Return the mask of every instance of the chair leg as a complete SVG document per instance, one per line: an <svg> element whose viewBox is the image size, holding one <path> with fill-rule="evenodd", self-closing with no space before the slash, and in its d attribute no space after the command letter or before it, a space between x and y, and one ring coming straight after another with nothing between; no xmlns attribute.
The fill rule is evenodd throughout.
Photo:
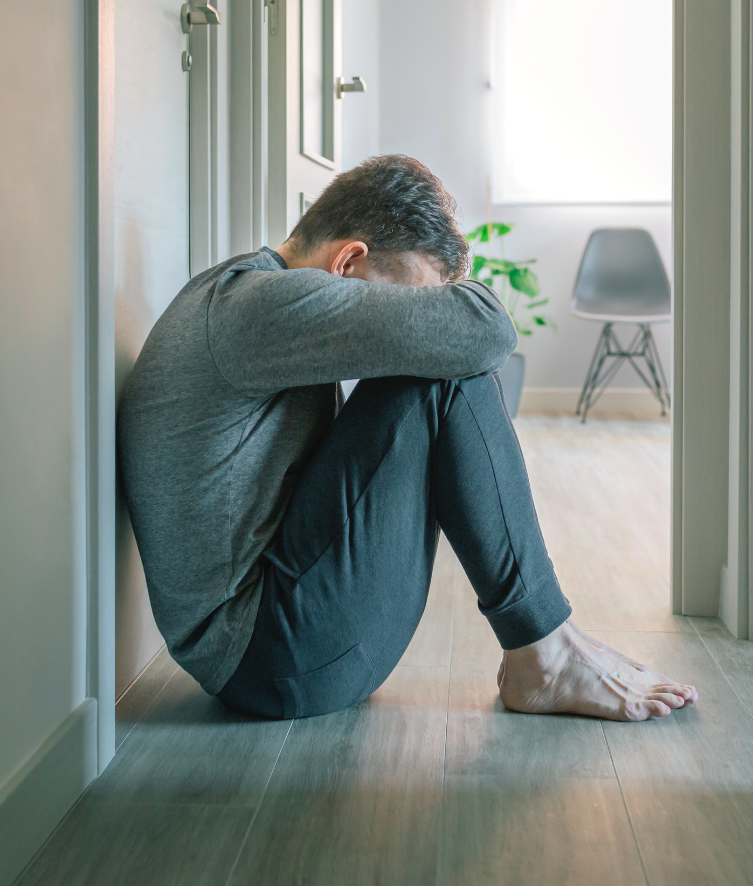
<svg viewBox="0 0 753 886"><path fill-rule="evenodd" d="M611 324L605 324L600 333L584 383L576 408L576 415L581 415L581 408L584 408L582 422L585 423L588 409L590 406L590 398L597 378L607 354L605 352L602 357L602 351L608 352L608 337Z"/></svg>
<svg viewBox="0 0 753 886"><path fill-rule="evenodd" d="M670 393L656 344L649 324L640 324L638 329L627 348L623 347L613 330L611 323L606 323L601 331L576 408L576 415L582 415L581 422L585 423L590 410L610 383L625 360L629 361L642 381L657 399L661 407L663 417L670 407ZM612 363L604 370L605 362L609 357L614 358ZM643 358L647 374L638 362L637 358Z"/></svg>
<svg viewBox="0 0 753 886"><path fill-rule="evenodd" d="M653 384L653 391L660 403L662 416L666 416L666 406L664 394L664 389L660 380L651 347L653 340L649 326L643 326L643 357L650 373Z"/></svg>
<svg viewBox="0 0 753 886"><path fill-rule="evenodd" d="M657 349L650 325L647 325L647 351L650 356L650 361L649 365L655 376L658 387L662 394L667 409L671 408L670 392L659 353Z"/></svg>
<svg viewBox="0 0 753 886"><path fill-rule="evenodd" d="M605 345L598 364L595 370L590 389L587 396L584 419L590 409L596 404L619 370L627 355L616 336L611 324L607 324L604 331ZM631 343L629 351L633 350L638 338L637 334ZM609 357L613 358L612 364L605 368L606 361Z"/></svg>

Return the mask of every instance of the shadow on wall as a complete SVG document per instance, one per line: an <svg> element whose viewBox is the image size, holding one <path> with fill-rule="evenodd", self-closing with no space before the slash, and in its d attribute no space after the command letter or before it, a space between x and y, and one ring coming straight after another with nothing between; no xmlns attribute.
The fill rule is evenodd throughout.
<svg viewBox="0 0 753 886"><path fill-rule="evenodd" d="M129 517L118 479L116 494L116 696L120 696L149 660L154 650L163 644L151 612L143 570ZM116 398L119 402L124 385L146 337L156 318L145 296L144 287L144 253L140 230L136 224L126 223L122 226L123 240L119 250L124 262L119 277L121 284L115 291L116 343L115 364Z"/></svg>

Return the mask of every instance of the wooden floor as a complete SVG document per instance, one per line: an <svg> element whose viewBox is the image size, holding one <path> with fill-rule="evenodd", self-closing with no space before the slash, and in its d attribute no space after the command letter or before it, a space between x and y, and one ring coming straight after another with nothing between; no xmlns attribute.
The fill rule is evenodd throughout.
<svg viewBox="0 0 753 886"><path fill-rule="evenodd" d="M476 609L473 592L446 541L442 540L427 611L416 636L395 673L365 704L333 715L295 722L259 723L232 716L162 652L118 704L118 753L110 766L72 811L20 881L24 886L88 884L310 886L542 884L688 886L753 883L753 643L735 642L717 620L675 618L668 612L669 428L664 422L590 421L585 428L569 418L523 418L517 421L540 517L555 566L581 625L628 653L699 687L699 706L642 724L605 723L584 718L529 716L506 712L496 696L494 676L501 656L493 634Z"/></svg>

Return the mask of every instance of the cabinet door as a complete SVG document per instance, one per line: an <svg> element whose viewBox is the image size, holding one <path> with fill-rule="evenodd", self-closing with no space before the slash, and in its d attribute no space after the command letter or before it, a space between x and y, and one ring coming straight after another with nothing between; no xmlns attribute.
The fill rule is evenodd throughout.
<svg viewBox="0 0 753 886"><path fill-rule="evenodd" d="M341 73L341 0L266 0L268 35L268 146L269 181L268 204L269 246L278 246L284 241L302 213L340 169L341 143L341 100L338 96L337 83Z"/></svg>

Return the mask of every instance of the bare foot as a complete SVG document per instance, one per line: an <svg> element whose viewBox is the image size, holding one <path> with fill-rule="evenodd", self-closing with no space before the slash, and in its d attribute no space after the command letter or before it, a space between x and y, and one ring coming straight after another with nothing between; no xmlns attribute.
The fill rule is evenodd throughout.
<svg viewBox="0 0 753 886"><path fill-rule="evenodd" d="M613 655L637 670L647 675L653 680L654 684L659 684L666 685L674 682L658 672L603 643L588 635L576 624L571 619L567 619L568 623L582 638L595 647ZM685 696L685 705L694 704L697 700L697 692L695 687L685 687L686 688L692 690L689 697Z"/></svg>
<svg viewBox="0 0 753 886"><path fill-rule="evenodd" d="M697 701L697 693L694 687L675 683L589 637L568 620L546 638L523 648L506 652L497 678L501 700L508 709L530 713L572 713L616 720L639 720L668 715L671 711Z"/></svg>

